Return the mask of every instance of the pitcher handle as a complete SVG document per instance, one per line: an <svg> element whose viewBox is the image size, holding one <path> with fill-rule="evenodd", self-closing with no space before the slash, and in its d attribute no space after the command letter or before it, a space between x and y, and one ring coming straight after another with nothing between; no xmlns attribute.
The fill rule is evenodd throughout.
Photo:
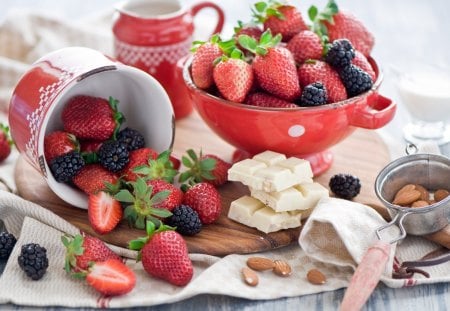
<svg viewBox="0 0 450 311"><path fill-rule="evenodd" d="M216 4L211 2L205 1L206 2L201 2L194 5L193 5L191 9L192 15L194 18L202 9L207 8L211 8L217 12L217 17L218 17L216 26L214 30L211 34L212 35L221 32L223 28L225 17L223 10L217 5Z"/></svg>

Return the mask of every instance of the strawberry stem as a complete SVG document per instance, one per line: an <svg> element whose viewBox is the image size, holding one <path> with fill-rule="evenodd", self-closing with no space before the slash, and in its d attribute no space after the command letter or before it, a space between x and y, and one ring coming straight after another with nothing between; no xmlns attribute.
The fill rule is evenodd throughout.
<svg viewBox="0 0 450 311"><path fill-rule="evenodd" d="M119 101L110 96L109 99L109 104L113 111L113 117L115 121L116 125L114 129L113 136L113 140L115 140L117 139L117 135L123 122L125 121L125 118L123 114L118 109L118 107Z"/></svg>

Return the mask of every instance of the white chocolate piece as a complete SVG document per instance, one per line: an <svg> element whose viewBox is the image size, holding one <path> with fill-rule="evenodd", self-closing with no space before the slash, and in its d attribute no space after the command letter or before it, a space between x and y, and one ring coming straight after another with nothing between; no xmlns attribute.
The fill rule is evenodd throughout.
<svg viewBox="0 0 450 311"><path fill-rule="evenodd" d="M247 226L255 228L265 233L275 232L284 229L295 228L301 226L301 213L297 211L293 212L276 212L258 200L249 196L244 196L231 203L228 215L229 218Z"/></svg>
<svg viewBox="0 0 450 311"><path fill-rule="evenodd" d="M305 160L292 157L288 159L282 154L271 151L266 151L256 155L252 159L248 159L235 163L228 171L228 179L231 181L238 181L254 189L269 192L281 191L298 184L310 181L313 175L309 162Z"/></svg>
<svg viewBox="0 0 450 311"><path fill-rule="evenodd" d="M299 184L279 192L272 192L268 193L263 191L257 190L250 188L251 196L261 201L266 205L270 207L276 212L302 210L308 210L314 208L322 197L329 197L329 191L319 183L314 183L312 182Z"/></svg>

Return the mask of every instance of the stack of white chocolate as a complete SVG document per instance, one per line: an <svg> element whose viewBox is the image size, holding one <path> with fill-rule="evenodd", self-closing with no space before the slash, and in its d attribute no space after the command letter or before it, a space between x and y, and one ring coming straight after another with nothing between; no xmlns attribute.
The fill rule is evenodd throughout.
<svg viewBox="0 0 450 311"><path fill-rule="evenodd" d="M309 161L293 157L287 158L282 154L271 151L266 151L256 155L251 159L246 159L236 163L228 170L228 180L233 181L238 181L249 187L251 196L244 196L232 202L229 210L228 217L247 226L254 227L261 231L266 233L278 231L284 229L299 227L302 219L306 218L322 197L328 197L328 190L320 184L312 181L313 175Z"/></svg>

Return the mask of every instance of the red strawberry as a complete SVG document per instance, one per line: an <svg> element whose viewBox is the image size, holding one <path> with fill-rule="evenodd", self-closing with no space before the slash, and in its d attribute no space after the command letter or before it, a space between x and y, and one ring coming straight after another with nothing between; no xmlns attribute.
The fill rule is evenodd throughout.
<svg viewBox="0 0 450 311"><path fill-rule="evenodd" d="M0 123L0 162L2 162L9 156L11 152L12 140L10 139L9 132L9 127L6 126Z"/></svg>
<svg viewBox="0 0 450 311"><path fill-rule="evenodd" d="M140 250L139 256L142 261L142 264L146 272L151 276L165 280L174 285L179 286L183 286L189 283L193 275L193 266L189 256L187 246L182 236L171 228L164 225L160 225L157 231L154 230L154 224L151 222L147 222L147 238L142 238L130 242L129 248L135 250Z"/></svg>
<svg viewBox="0 0 450 311"><path fill-rule="evenodd" d="M245 103L249 105L262 107L283 108L294 108L299 107L295 104L265 93L260 92L256 92L249 95Z"/></svg>
<svg viewBox="0 0 450 311"><path fill-rule="evenodd" d="M298 74L300 85L303 87L312 83L317 82L321 82L325 87L327 91L328 97L328 103L332 103L347 99L347 93L345 88L339 77L338 73L328 64L323 61L316 60L312 61L308 61L301 65L298 70Z"/></svg>
<svg viewBox="0 0 450 311"><path fill-rule="evenodd" d="M86 164L81 170L73 179L74 184L83 191L88 194L94 194L102 190L107 189L107 183L114 185L118 185L120 179L112 172L111 172L99 164Z"/></svg>
<svg viewBox="0 0 450 311"><path fill-rule="evenodd" d="M83 140L81 141L80 142L80 151L83 152L94 153L98 152L98 151L101 146L103 142L104 141L90 140Z"/></svg>
<svg viewBox="0 0 450 311"><path fill-rule="evenodd" d="M240 21L238 21L238 26L234 28L235 38L239 37L239 35L247 35L253 38L258 41L259 41L260 38L263 32L257 25L251 24L245 24Z"/></svg>
<svg viewBox="0 0 450 311"><path fill-rule="evenodd" d="M134 181L137 179L137 175L134 171L135 168L140 166L147 165L150 160L155 160L159 154L151 148L141 148L129 152L129 161L121 172L123 179L127 181Z"/></svg>
<svg viewBox="0 0 450 311"><path fill-rule="evenodd" d="M220 195L216 188L212 185L206 182L202 182L194 185L188 189L184 195L183 204L189 205L193 209L198 213L202 224L210 224L216 221L219 217L221 213L221 200Z"/></svg>
<svg viewBox="0 0 450 311"><path fill-rule="evenodd" d="M181 161L176 157L172 155L171 156L170 154L169 159L172 163L173 167L175 170L179 170L179 169L181 165Z"/></svg>
<svg viewBox="0 0 450 311"><path fill-rule="evenodd" d="M323 50L322 42L319 36L313 32L309 30L304 30L295 35L287 44L286 48L291 51L295 61L299 64L304 62L309 59L321 59Z"/></svg>
<svg viewBox="0 0 450 311"><path fill-rule="evenodd" d="M119 128L124 116L117 110L118 101L110 97L109 102L105 99L91 96L77 95L79 96L72 97L64 108L62 114L62 119L64 130L73 134L79 139L84 139L105 140L113 136L115 130Z"/></svg>
<svg viewBox="0 0 450 311"><path fill-rule="evenodd" d="M86 275L86 282L103 295L111 296L122 295L130 292L135 287L136 281L136 277L133 271L121 261L114 259L110 259L102 262L95 262L89 269Z"/></svg>
<svg viewBox="0 0 450 311"><path fill-rule="evenodd" d="M355 57L352 61L352 63L360 68L364 71L367 72L372 79L372 81L376 81L376 75L371 65L367 59L362 53L357 50L355 50Z"/></svg>
<svg viewBox="0 0 450 311"><path fill-rule="evenodd" d="M270 29L273 34L281 34L283 38L281 39L285 42L289 41L293 36L303 30L307 30L308 28L299 10L294 6L281 4L277 2L269 5L263 2L259 2L255 4L256 13L255 16L260 22L263 22L264 30Z"/></svg>
<svg viewBox="0 0 450 311"><path fill-rule="evenodd" d="M94 194L89 195L88 208L88 218L91 225L95 232L99 234L105 234L111 232L115 228L122 218L123 212L120 202L116 200L113 196L106 192L101 191Z"/></svg>
<svg viewBox="0 0 450 311"><path fill-rule="evenodd" d="M212 86L214 82L213 79L213 61L224 54L218 44L220 38L216 35L212 37L210 42L202 43L197 47L193 56L191 68L192 78L195 85L200 88L206 89Z"/></svg>
<svg viewBox="0 0 450 311"><path fill-rule="evenodd" d="M158 155L156 159L149 158L146 165L136 167L132 170L134 173L144 177L147 179L163 179L170 183L173 183L174 177L178 174L178 170L174 169L172 162L170 159L171 151L167 150Z"/></svg>
<svg viewBox="0 0 450 311"><path fill-rule="evenodd" d="M253 71L251 65L241 59L222 57L221 61L215 65L213 72L214 81L219 91L224 98L231 101L239 103L243 102L253 84Z"/></svg>
<svg viewBox="0 0 450 311"><path fill-rule="evenodd" d="M119 256L106 246L104 242L95 237L87 235L76 235L72 238L65 236L60 237L66 249L65 264L65 269L68 273L73 272L77 272L81 270L86 270L91 262L99 262L111 259L121 260Z"/></svg>
<svg viewBox="0 0 450 311"><path fill-rule="evenodd" d="M227 177L227 172L231 165L219 157L211 154L204 155L203 156L201 150L198 156L192 149L187 150L187 155L182 157L183 165L187 167L187 170L180 175L178 182L192 184L203 182L207 182L217 186L223 185L224 183L228 181ZM182 185L183 191L185 185Z"/></svg>
<svg viewBox="0 0 450 311"><path fill-rule="evenodd" d="M79 143L74 135L67 132L61 131L55 131L45 136L44 141L44 151L45 157L48 162L57 157L63 155L72 151L79 151Z"/></svg>
<svg viewBox="0 0 450 311"><path fill-rule="evenodd" d="M170 193L164 201L160 203L153 206L157 208L162 208L171 211L177 206L181 204L183 196L183 192L179 188L168 182L164 180L160 179L153 180L147 180L147 184L153 187L152 196L159 192L166 190L170 192Z"/></svg>

